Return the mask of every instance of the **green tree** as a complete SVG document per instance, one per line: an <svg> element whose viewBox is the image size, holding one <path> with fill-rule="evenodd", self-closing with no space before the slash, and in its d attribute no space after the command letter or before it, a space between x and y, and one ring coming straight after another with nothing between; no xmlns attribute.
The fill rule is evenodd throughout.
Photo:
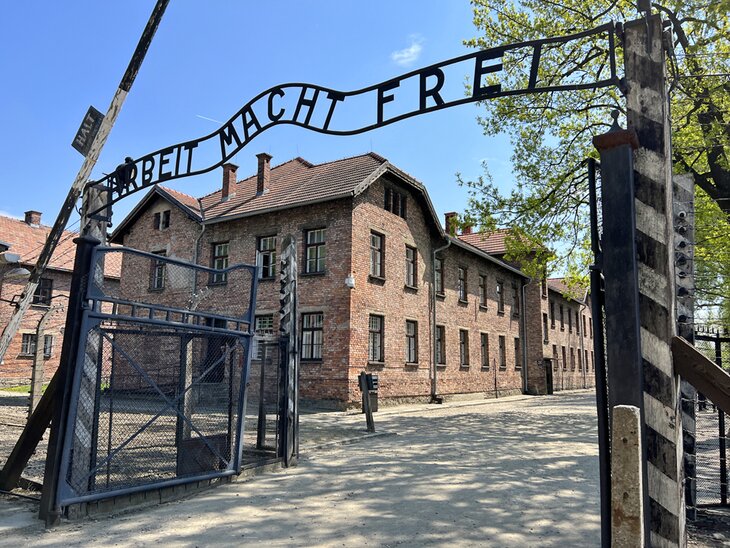
<svg viewBox="0 0 730 548"><path fill-rule="evenodd" d="M486 135L508 132L514 149L512 160L515 186L509 193L501 192L490 176L487 164L483 176L471 181L460 181L471 189L467 219L489 230L502 226L511 227L518 236L508 242L513 257L525 259L525 238L556 243L552 268L575 274L583 272L589 259L587 210L588 194L585 158L596 155L590 138L609 129L612 121L609 114L613 109L625 114L625 104L617 88L522 95L482 101L483 113L478 119ZM728 26L730 0L668 0L652 6L671 24L672 50L668 62L674 163L675 173L692 173L697 187L698 223L717 232L707 236L698 226L698 295L702 301L725 302L728 295L730 248L730 164L727 159L730 148L730 45ZM635 3L625 0L473 0L474 23L480 35L464 43L477 48L574 33L595 27L610 20L625 21L639 18ZM537 78L546 83L587 74L605 74L605 42L586 40L543 57ZM506 89L524 81L527 60L506 59L499 80Z"/></svg>

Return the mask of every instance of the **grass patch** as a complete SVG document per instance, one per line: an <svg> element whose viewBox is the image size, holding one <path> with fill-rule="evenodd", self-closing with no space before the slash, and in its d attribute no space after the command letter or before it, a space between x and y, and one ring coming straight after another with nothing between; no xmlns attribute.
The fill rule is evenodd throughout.
<svg viewBox="0 0 730 548"><path fill-rule="evenodd" d="M2 387L0 390L10 392L23 393L30 394L31 385L19 385L21 386ZM42 393L44 393L48 385L48 382L42 386Z"/></svg>

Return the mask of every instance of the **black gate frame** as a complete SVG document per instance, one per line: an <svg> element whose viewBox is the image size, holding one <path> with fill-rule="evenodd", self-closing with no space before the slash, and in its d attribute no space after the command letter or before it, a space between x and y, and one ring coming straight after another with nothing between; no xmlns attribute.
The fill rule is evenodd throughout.
<svg viewBox="0 0 730 548"><path fill-rule="evenodd" d="M55 414L46 463L46 473L41 504L41 515L51 522L61 515L62 508L69 505L199 481L230 476L240 473L242 469L243 435L247 392L246 387L250 370L251 348L258 282L258 268L254 265L239 264L220 270L129 248L101 247L98 240L88 237L76 239L77 250L69 309L66 325L61 363L63 368L61 397ZM230 337L243 346L243 368L241 374L237 407L237 423L232 431L235 436L232 453L225 470L208 472L134 486L83 495L76 493L66 479L71 459L74 421L76 416L87 335L91 330L105 320L118 320L164 327L181 328L203 334L215 333ZM247 310L242 316L232 317L143 303L136 303L107 296L94 282L94 266L101 255L107 253L127 253L183 267L209 275L244 270L251 272L251 283ZM119 314L119 305L132 307L136 305L150 310L149 317ZM176 405L181 396L172 401L157 388L170 409L174 409L180 419L180 412ZM227 328L207 325L205 320L211 318L226 322ZM199 431L201 440L216 454L217 452ZM154 311L164 313L166 320L155 319ZM181 322L169 321L172 314L180 315ZM112 306L111 312L102 311L102 304ZM154 389L158 385L148 379ZM98 422L98 412L93 419Z"/></svg>

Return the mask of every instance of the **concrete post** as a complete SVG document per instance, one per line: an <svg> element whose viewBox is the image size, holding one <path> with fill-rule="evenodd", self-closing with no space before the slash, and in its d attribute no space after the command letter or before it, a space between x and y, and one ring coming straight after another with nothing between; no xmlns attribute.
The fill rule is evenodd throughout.
<svg viewBox="0 0 730 548"><path fill-rule="evenodd" d="M642 459L640 410L636 406L618 405L612 409L611 477L612 485L611 508L611 546L617 548L639 548L645 546L644 521L643 464Z"/></svg>
<svg viewBox="0 0 730 548"><path fill-rule="evenodd" d="M640 146L634 153L634 166L637 250L638 254L641 351L643 374L644 425L648 464L647 473L650 514L650 540L652 546L685 546L685 511L682 484L682 468L683 450L678 376L672 366L671 339L676 332L675 313L675 288L673 254L671 141L663 43L662 19L656 15L628 23L624 27L624 54L628 129L635 130Z"/></svg>

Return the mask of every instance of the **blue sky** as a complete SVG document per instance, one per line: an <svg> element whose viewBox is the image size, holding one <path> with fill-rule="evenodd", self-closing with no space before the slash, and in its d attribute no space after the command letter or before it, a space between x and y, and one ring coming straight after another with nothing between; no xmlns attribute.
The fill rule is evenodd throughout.
<svg viewBox="0 0 730 548"><path fill-rule="evenodd" d="M175 143L204 136L217 129L255 95L273 85L289 82L307 82L343 90L358 89L470 51L461 42L475 35L469 3L464 0L340 0L255 2L171 0L148 54L93 173L93 179L114 169L126 156L138 157ZM28 209L42 210L44 223L51 225L83 160L70 144L89 104L105 113L153 6L154 0L118 2L72 1L5 2L0 27L0 111L1 213L20 217ZM438 213L465 210L467 193L456 184L455 172L474 178L482 172L481 163L486 158L497 183L508 186L511 181L508 139L484 137L475 119L480 109L472 104L419 116L357 136L341 137L324 135L291 126L276 126L256 138L234 158L241 178L255 172L255 153L269 152L274 166L299 155L315 164L374 150L425 184ZM218 188L222 179L220 169L207 174L168 183L172 187L199 197ZM115 225L131 209L142 194L138 192L115 207Z"/></svg>

